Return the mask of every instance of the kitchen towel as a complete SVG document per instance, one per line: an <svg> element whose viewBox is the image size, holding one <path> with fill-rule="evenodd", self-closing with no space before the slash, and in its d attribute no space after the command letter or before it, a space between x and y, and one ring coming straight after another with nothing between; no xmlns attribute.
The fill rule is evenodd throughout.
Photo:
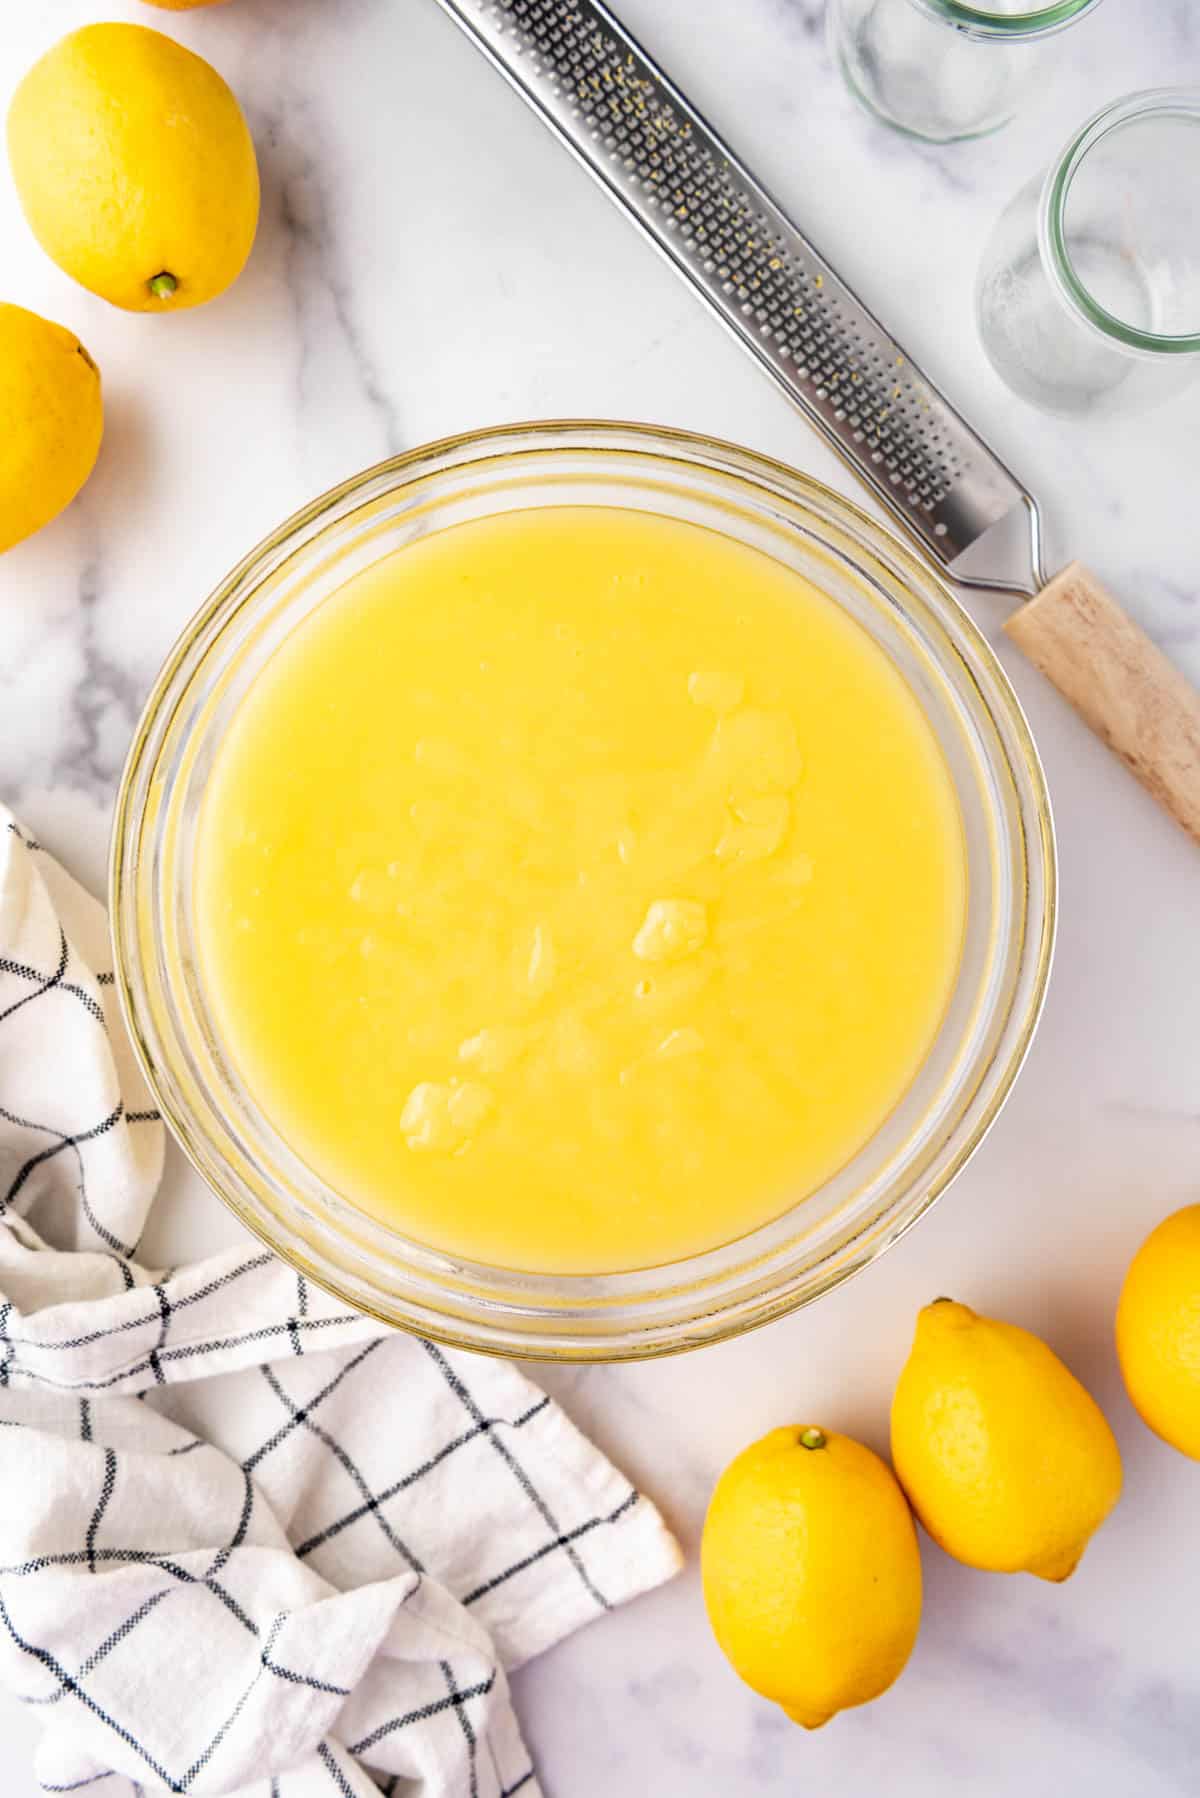
<svg viewBox="0 0 1200 1798"><path fill-rule="evenodd" d="M163 1128L134 1060L116 1007L105 913L0 807L0 1676L44 1721L36 1774L47 1792L118 1798L160 1790L259 1798L536 1798L537 1782L510 1706L506 1673L584 1623L672 1575L680 1553L657 1513L545 1397L511 1366L412 1339L344 1309L253 1241L200 1263L164 1270L141 1265L137 1249L162 1170Z"/></svg>

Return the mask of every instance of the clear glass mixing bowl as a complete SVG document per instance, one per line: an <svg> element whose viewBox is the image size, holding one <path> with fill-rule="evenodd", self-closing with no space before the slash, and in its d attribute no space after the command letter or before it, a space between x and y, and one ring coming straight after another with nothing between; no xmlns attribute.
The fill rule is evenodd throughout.
<svg viewBox="0 0 1200 1798"><path fill-rule="evenodd" d="M1055 862L1050 808L1035 748L1013 692L986 642L941 581L890 533L822 484L736 446L646 426L566 421L482 432L434 444L367 470L306 507L252 552L204 604L167 659L136 732L117 801L111 864L111 904L119 991L136 1048L168 1124L202 1176L253 1232L296 1267L351 1304L393 1324L471 1349L551 1359L626 1359L684 1350L757 1326L816 1298L880 1255L935 1201L978 1146L1008 1093L1029 1045L1046 988L1055 922ZM891 657L921 701L953 774L964 821L970 895L962 966L943 1026L917 1078L885 1124L839 1174L762 1229L696 1257L631 1273L568 1277L521 1273L452 1258L365 1215L322 1182L286 1145L241 1082L220 1041L196 956L192 866L200 804L216 749L247 686L295 624L356 572L426 533L500 511L567 504L621 506L668 515L721 531L801 572L847 610Z"/></svg>

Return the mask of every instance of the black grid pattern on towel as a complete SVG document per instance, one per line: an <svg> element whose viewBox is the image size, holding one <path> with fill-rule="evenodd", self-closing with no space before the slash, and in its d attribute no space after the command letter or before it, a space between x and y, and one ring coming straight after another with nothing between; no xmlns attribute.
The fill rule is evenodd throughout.
<svg viewBox="0 0 1200 1798"><path fill-rule="evenodd" d="M77 1548L0 1566L0 1627L19 1650L53 1679L49 1689L26 1696L34 1706L53 1706L68 1697L83 1705L142 1760L158 1782L173 1792L189 1792L237 1720L250 1693L244 1690L208 1741L185 1767L165 1767L125 1719L107 1712L88 1689L88 1677L110 1655L128 1646L140 1626L181 1584L205 1590L232 1626L261 1641L255 1681L266 1676L344 1697L343 1689L287 1667L274 1652L283 1617L277 1617L265 1635L220 1576L246 1535L255 1504L254 1472L298 1430L307 1431L346 1474L358 1500L295 1549L301 1559L356 1525L381 1531L400 1570L420 1570L420 1557L387 1516L387 1505L475 1443L485 1444L499 1460L539 1520L543 1540L519 1555L508 1556L502 1539L493 1543L497 1563L460 1601L469 1606L549 1556L562 1555L598 1613L610 1604L584 1557L585 1542L595 1532L618 1521L640 1501L632 1487L619 1502L564 1529L528 1471L519 1446L521 1432L550 1405L543 1397L511 1421L488 1417L444 1352L433 1344L421 1344L463 1410L464 1429L375 1492L351 1452L320 1423L320 1407L350 1380L371 1381L370 1361L387 1339L378 1339L357 1350L301 1405L287 1390L279 1366L262 1365L261 1377L280 1405L280 1423L244 1458L242 1498L224 1541L202 1572L188 1570L170 1553L103 1541L103 1526L120 1474L120 1456L98 1442L100 1401L80 1397L70 1400L79 1440L97 1449L97 1484L86 1535ZM51 1567L86 1566L92 1573L121 1564L150 1565L161 1570L165 1581L78 1663L70 1667L24 1633L15 1614L20 1583ZM384 1739L444 1716L462 1731L470 1752L472 1798L477 1794L478 1719L472 1708L487 1698L495 1679L464 1680L449 1661L441 1661L445 1695L383 1720L346 1750L368 1763ZM323 1747L321 1756L334 1790L354 1793L330 1750ZM501 1791L506 1798L533 1785L531 1767ZM288 1798L286 1773L277 1779L278 1798ZM197 1440L172 1452L183 1453L205 1445Z"/></svg>
<svg viewBox="0 0 1200 1798"><path fill-rule="evenodd" d="M514 1525L472 1545L472 1582L455 1596L469 1609L501 1588L513 1587L552 1556L562 1562L585 1610L606 1611L611 1603L588 1547L640 1503L633 1487L605 1509L563 1517L535 1474L538 1458L522 1448L523 1435L549 1409L550 1399L540 1396L516 1417L494 1417L472 1389L462 1361L429 1342L418 1345L449 1398L439 1417L459 1417L443 1441L429 1442L379 1478L373 1360L389 1337L341 1354L314 1386L313 1353L337 1350L342 1331L362 1328L355 1314L314 1315L306 1281L295 1275L294 1300L277 1319L240 1331L205 1329L204 1300L238 1303L238 1283L275 1264L272 1255L255 1247L212 1279L180 1294L167 1274L151 1285L133 1264L137 1244L121 1240L89 1180L88 1147L114 1129L158 1123L154 1108L127 1111L121 1102L65 1130L0 1106L0 1125L43 1140L0 1175L0 1223L18 1200L27 1201L41 1171L69 1155L81 1212L121 1270L126 1311L119 1324L52 1337L25 1334L12 1304L0 1294L0 1413L21 1388L40 1392L63 1406L60 1429L86 1458L95 1480L77 1542L0 1567L0 1632L30 1673L26 1701L47 1712L71 1703L85 1709L159 1787L188 1793L213 1762L260 1680L302 1686L325 1698L346 1699L347 1690L290 1665L278 1642L287 1619L255 1620L250 1592L238 1588L238 1557L255 1515L263 1466L301 1431L309 1454L328 1466L325 1515L292 1546L296 1557L321 1571L362 1532L369 1532L378 1572L424 1577L427 1555L408 1523L421 1514L417 1496L435 1476L468 1491L484 1475L509 1487L519 1506ZM272 1398L279 1417L241 1460L240 1490L227 1518L213 1520L214 1547L203 1565L168 1548L122 1540L122 1490L130 1468L125 1448L106 1441L106 1389L142 1396L187 1377L190 1362L228 1351ZM189 1747L185 1764L172 1764L122 1708L97 1696L97 1674L132 1656L183 1587L212 1609L214 1640L254 1641L253 1676L205 1740ZM356 1797L353 1755L369 1767L386 1743L406 1731L434 1727L457 1731L466 1747L470 1798L478 1798L486 1705L498 1673L480 1679L477 1663L437 1660L429 1697L380 1720L348 1747L329 1738L317 1752L331 1791ZM46 1569L74 1569L87 1579L124 1566L162 1575L77 1658L45 1645L30 1623L30 1582ZM0 1031L60 993L78 1007L83 1027L108 1031L95 991L114 982L110 969L91 977L60 927L53 965L41 968L0 954ZM79 1377L71 1357L105 1339L129 1337L132 1355L115 1374ZM45 1790L142 1789L137 1779L99 1772ZM535 1789L534 1770L526 1768L488 1785L500 1798ZM324 1411L333 1394L361 1386L362 1403L341 1407L339 1424ZM289 1798L289 1774L271 1779L271 1798ZM198 1436L168 1451L180 1456L208 1447ZM372 1775L384 1793L398 1789L402 1775ZM10 822L9 828L31 855L42 848ZM47 1429L40 1413L37 1425L0 1414L0 1424Z"/></svg>
<svg viewBox="0 0 1200 1798"><path fill-rule="evenodd" d="M84 1215L99 1239L119 1260L128 1261L136 1252L137 1244L122 1242L97 1214L89 1188L87 1160L82 1148L122 1123L131 1128L159 1122L161 1113L152 1107L128 1111L121 1102L106 1108L103 1116L81 1119L78 1127L70 1131L15 1113L0 1104L0 1121L48 1140L20 1163L12 1174L0 1181L0 1220L42 1167L68 1151L74 1160L79 1202ZM90 971L76 966L75 953L60 923L53 966L37 968L20 959L0 952L0 975L16 983L19 995L0 1003L0 1027L50 994L64 993L74 999L94 1024L107 1033L105 1011L89 987ZM30 855L44 853L42 845L9 820L7 829ZM94 977L97 987L113 986L114 972L105 968ZM7 1383L8 1357L0 1365L0 1386Z"/></svg>
<svg viewBox="0 0 1200 1798"><path fill-rule="evenodd" d="M31 1701L49 1707L68 1697L83 1705L137 1755L157 1781L172 1791L187 1792L217 1752L250 1694L247 1690L186 1767L166 1767L124 1718L107 1712L89 1690L88 1678L103 1661L130 1644L138 1629L181 1584L201 1587L237 1628L258 1639L262 1633L221 1574L246 1533L255 1500L254 1472L297 1431L304 1431L345 1474L353 1500L294 1546L298 1558L305 1560L356 1527L377 1531L400 1567L420 1573L424 1562L387 1509L448 1463L480 1446L497 1461L528 1503L540 1540L515 1555L500 1534L487 1544L496 1560L459 1599L469 1607L551 1556L561 1555L598 1613L610 1603L584 1556L588 1537L617 1521L640 1501L631 1487L615 1506L563 1527L519 1451L520 1434L550 1407L543 1395L512 1419L490 1417L444 1351L429 1342L420 1345L462 1412L462 1428L375 1489L351 1449L323 1425L320 1413L326 1401L350 1382L371 1380L370 1362L387 1339L376 1339L359 1348L302 1401L288 1391L287 1369L308 1358L308 1344L324 1349L328 1339L318 1326L344 1321L307 1317L307 1295L298 1281L295 1314L273 1327L185 1345L184 1354L270 1338L287 1348L285 1359L260 1366L259 1377L278 1403L279 1421L245 1457L242 1505L224 1543L201 1574L189 1571L170 1553L106 1541L103 1528L120 1474L120 1456L111 1448L100 1448L94 1499L83 1541L75 1548L0 1568L0 1625L17 1647L53 1677L52 1686ZM8 1595L17 1583L51 1566L85 1566L91 1573L123 1564L150 1564L161 1570L165 1581L76 1665L67 1667L21 1630ZM493 1682L463 1679L444 1662L445 1696L384 1720L348 1750L369 1760L382 1739L415 1727L427 1727L442 1714L456 1724L469 1746L472 1794L479 1792L476 1761L478 1722L471 1709L487 1697ZM175 1352L170 1336L190 1304L213 1295L210 1282L176 1306L163 1306L161 1286L146 1287L138 1317L121 1328L158 1324L155 1348L140 1362L149 1385ZM80 1441L99 1448L98 1415L104 1399L90 1394L67 1397ZM270 1677L336 1691L283 1665L273 1654L275 1630L263 1641L257 1678ZM257 1250L223 1275L219 1285L227 1289L271 1259ZM328 1748L322 1759L334 1791L353 1791ZM38 1346L70 1351L106 1333L97 1331ZM531 1768L502 1789L506 1797L533 1786ZM61 1383L31 1370L28 1384L55 1389ZM5 1347L8 1359L18 1353L23 1339L15 1332ZM184 1455L206 1446L198 1438L171 1451ZM278 1779L278 1798L288 1798L286 1774Z"/></svg>

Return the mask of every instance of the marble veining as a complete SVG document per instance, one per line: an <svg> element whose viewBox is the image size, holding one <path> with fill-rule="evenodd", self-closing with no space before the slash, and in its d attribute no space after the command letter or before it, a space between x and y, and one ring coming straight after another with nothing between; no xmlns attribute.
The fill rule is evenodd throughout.
<svg viewBox="0 0 1200 1798"><path fill-rule="evenodd" d="M1200 1786L1200 1472L1147 1435L1123 1396L1111 1344L1111 1316L1124 1265L1147 1228L1173 1206L1200 1198L1200 946L1197 856L1001 637L1005 603L973 595L970 607L1008 665L1041 746L1055 803L1062 864L1062 933L1045 1021L1011 1103L955 1190L881 1262L804 1314L703 1354L643 1367L543 1370L571 1412L660 1502L692 1551L715 1471L752 1435L782 1421L821 1421L885 1447L888 1399L918 1305L942 1290L1042 1331L1085 1379L1110 1414L1127 1460L1127 1495L1065 1587L968 1573L926 1545L926 1619L910 1670L886 1699L807 1738L737 1684L710 1641L694 1574L584 1632L518 1676L516 1696L550 1798L818 1793L915 1798L960 1787L976 1798L1193 1794ZM554 414L645 418L741 439L862 498L852 479L428 0L244 0L187 14L156 13L132 0L48 0L0 9L0 106L31 59L65 30L98 16L137 19L174 33L212 59L241 94L260 150L264 192L261 235L246 275L220 304L165 320L126 317L76 288L39 254L0 171L0 295L63 320L80 334L103 368L108 433L98 469L80 501L44 533L0 559L0 791L45 841L98 888L115 783L138 709L166 649L211 587L258 538L320 490L378 458L469 426ZM1156 414L1096 427L1040 417L999 385L974 338L973 269L997 211L1086 115L1123 90L1200 81L1200 13L1190 0L1112 0L1058 42L1018 124L980 144L934 148L907 143L857 110L828 66L820 0L616 0L617 10L1045 505L1051 561L1086 558L1186 670L1200 680L1200 559L1195 517L1197 388ZM175 1161L159 1233L164 1261L232 1239L236 1227ZM27 1718L2 1699L4 1798L33 1798Z"/></svg>

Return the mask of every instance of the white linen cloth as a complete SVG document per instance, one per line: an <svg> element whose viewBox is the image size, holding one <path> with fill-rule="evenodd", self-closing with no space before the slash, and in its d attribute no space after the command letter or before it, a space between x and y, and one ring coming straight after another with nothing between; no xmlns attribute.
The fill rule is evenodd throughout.
<svg viewBox="0 0 1200 1798"><path fill-rule="evenodd" d="M654 1508L512 1366L423 1344L344 1309L253 1242L189 1267L151 1270L135 1258L163 1161L163 1127L137 1069L115 1004L104 910L0 807L0 1678L45 1720L36 1773L47 1792L115 1798L161 1790L260 1798L535 1798L537 1783L510 1707L505 1673L597 1615L672 1575L680 1553Z"/></svg>

